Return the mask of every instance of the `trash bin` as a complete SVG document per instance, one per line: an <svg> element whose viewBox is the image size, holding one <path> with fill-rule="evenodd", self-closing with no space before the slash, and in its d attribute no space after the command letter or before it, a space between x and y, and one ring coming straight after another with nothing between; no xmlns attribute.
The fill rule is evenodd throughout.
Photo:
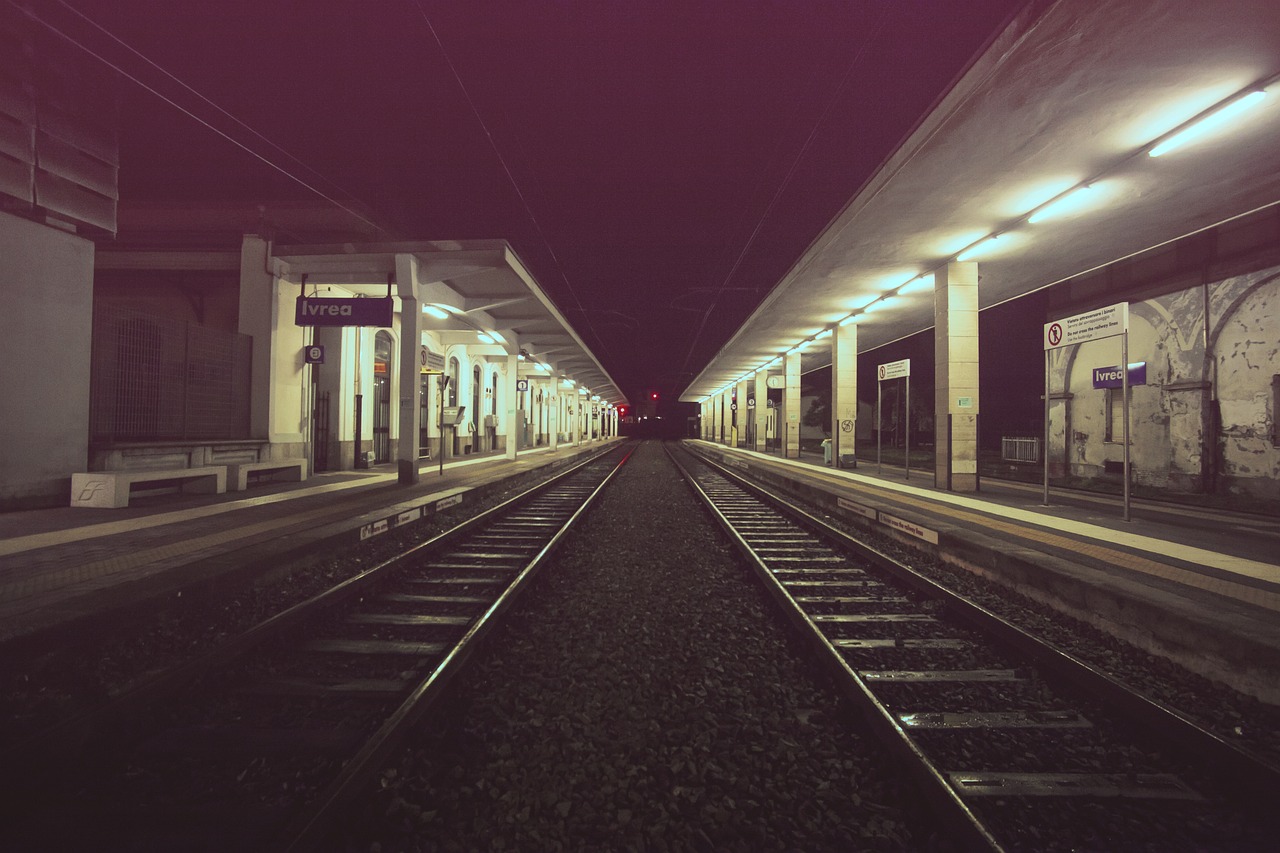
<svg viewBox="0 0 1280 853"><path fill-rule="evenodd" d="M825 438L821 443L824 459L824 465L831 466L831 438Z"/></svg>

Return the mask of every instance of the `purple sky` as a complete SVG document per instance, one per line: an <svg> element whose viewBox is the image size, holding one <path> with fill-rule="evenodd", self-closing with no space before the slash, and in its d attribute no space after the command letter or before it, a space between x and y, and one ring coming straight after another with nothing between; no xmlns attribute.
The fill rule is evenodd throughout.
<svg viewBox="0 0 1280 853"><path fill-rule="evenodd" d="M285 198L319 199L298 177L338 200L355 199L390 235L405 239L507 238L620 386L635 401L654 389L673 400L1021 3L1016 0L586 0L346 0L205 0L52 0L49 14L89 46L292 174L267 166L133 83L125 83L120 184L122 204L155 200L259 202ZM78 10L249 126L240 127L70 13Z"/></svg>

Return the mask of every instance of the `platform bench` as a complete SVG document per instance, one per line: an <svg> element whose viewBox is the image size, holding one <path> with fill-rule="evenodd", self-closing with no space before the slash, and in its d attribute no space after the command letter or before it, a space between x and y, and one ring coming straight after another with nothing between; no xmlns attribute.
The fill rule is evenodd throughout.
<svg viewBox="0 0 1280 853"><path fill-rule="evenodd" d="M228 463L227 468L228 476L227 483L228 489L232 491L244 491L247 487L249 474L253 472L276 472L283 471L289 474L286 480L301 482L307 478L307 461L304 457L287 459L242 463Z"/></svg>
<svg viewBox="0 0 1280 853"><path fill-rule="evenodd" d="M142 469L102 471L72 474L70 506L74 507L121 508L128 506L131 488L135 483L176 482L181 491L188 493L215 494L225 493L227 484L227 466L208 466L206 467L151 470Z"/></svg>

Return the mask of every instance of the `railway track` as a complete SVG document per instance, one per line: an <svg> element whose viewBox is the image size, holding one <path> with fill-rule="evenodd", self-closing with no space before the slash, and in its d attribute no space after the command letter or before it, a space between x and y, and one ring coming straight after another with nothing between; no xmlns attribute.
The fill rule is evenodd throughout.
<svg viewBox="0 0 1280 853"><path fill-rule="evenodd" d="M1238 850L1268 849L1266 805L1280 790L1280 772L1093 668L929 580L820 519L791 506L706 459L681 451L673 460L779 604L835 672L837 682L916 781L940 817L966 850Z"/></svg>
<svg viewBox="0 0 1280 853"><path fill-rule="evenodd" d="M32 850L117 849L142 850L306 850L318 844L334 816L375 777L408 728L419 721L515 597L630 454L626 446L586 462L430 540L382 562L232 639L211 655L160 674L97 710L45 732L5 754L7 804L19 818L0 831L0 848Z"/></svg>

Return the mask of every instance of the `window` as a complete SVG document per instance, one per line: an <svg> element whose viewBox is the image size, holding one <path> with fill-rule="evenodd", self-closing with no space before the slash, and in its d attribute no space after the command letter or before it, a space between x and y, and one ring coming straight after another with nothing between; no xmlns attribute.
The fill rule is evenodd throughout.
<svg viewBox="0 0 1280 853"><path fill-rule="evenodd" d="M458 385L460 377L460 365L456 356L449 358L449 366L447 396L447 401L446 405L452 407L458 405Z"/></svg>

